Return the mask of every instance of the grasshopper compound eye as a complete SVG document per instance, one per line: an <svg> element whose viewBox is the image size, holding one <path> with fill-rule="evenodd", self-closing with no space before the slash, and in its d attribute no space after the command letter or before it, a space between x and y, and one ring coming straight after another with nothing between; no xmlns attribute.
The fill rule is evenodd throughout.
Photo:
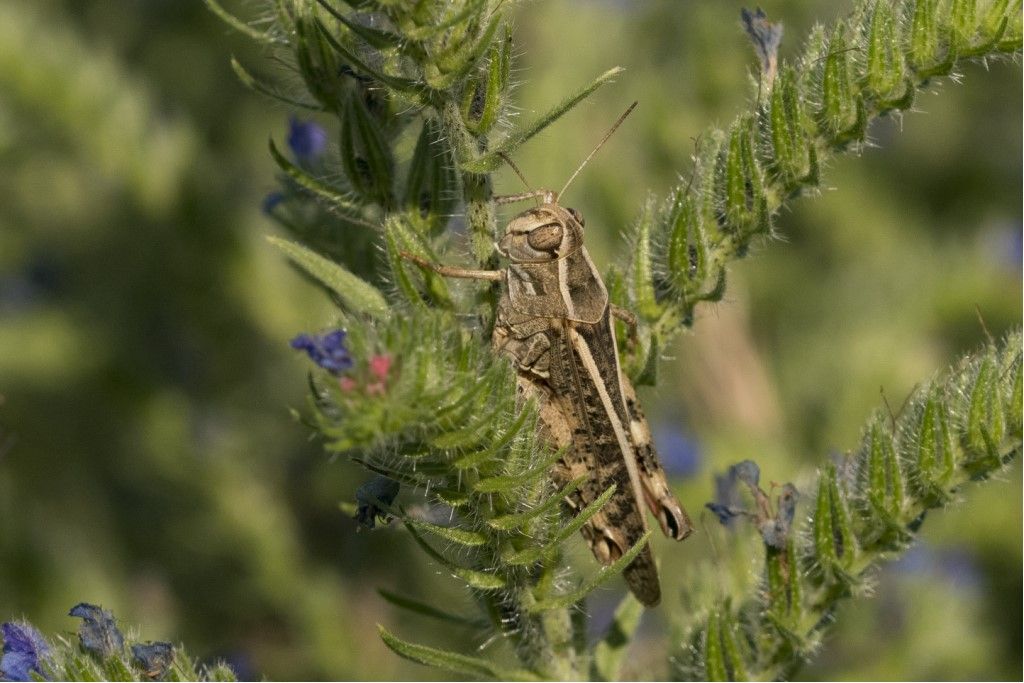
<svg viewBox="0 0 1024 683"><path fill-rule="evenodd" d="M527 237L527 241L530 247L539 251L551 251L561 244L563 233L563 229L561 225L557 223L552 223L543 225L530 231Z"/></svg>

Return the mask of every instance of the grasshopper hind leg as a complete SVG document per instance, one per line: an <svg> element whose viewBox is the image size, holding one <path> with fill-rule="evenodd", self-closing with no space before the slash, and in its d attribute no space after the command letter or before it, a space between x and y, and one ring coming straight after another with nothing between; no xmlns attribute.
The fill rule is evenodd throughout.
<svg viewBox="0 0 1024 683"><path fill-rule="evenodd" d="M551 475L555 485L560 488L582 476L590 477L580 487L566 498L565 503L572 515L577 515L591 502L601 495L608 486L573 448L573 434L558 402L546 389L529 378L520 376L518 383L520 396L524 401L533 398L538 402L540 424L538 429L540 436L555 448L564 448L567 454L552 467ZM597 560L604 565L611 564L623 556L639 538L629 538L623 529L642 529L641 511L630 502L631 494L626 490L624 495L614 496L582 526L581 533ZM657 570L650 546L646 545L632 563L625 568L623 575L630 589L641 603L650 607L659 604L661 593Z"/></svg>
<svg viewBox="0 0 1024 683"><path fill-rule="evenodd" d="M644 474L641 480L643 487L643 494L648 507L658 520L664 534L675 540L684 540L695 530L688 514L669 487L665 473L654 447L648 423L638 401L634 387L625 375L620 375L620 382L629 420L629 436L637 456L638 466Z"/></svg>

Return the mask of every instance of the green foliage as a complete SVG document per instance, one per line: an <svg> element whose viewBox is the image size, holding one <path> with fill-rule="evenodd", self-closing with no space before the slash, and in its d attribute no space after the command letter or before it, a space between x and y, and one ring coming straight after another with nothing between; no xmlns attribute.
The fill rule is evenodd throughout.
<svg viewBox="0 0 1024 683"><path fill-rule="evenodd" d="M825 630L841 599L865 594L879 563L910 546L928 511L950 505L965 484L991 477L1020 454L1022 438L1017 407L1022 361L1020 332L963 359L947 372L917 389L896 416L879 409L864 427L861 446L838 465L830 464L820 473L806 528L796 530L783 549L765 545L762 590L735 608L726 601L710 612L687 640L696 645L677 654L676 674L682 681L700 677L702 670L708 680L766 680L792 676L803 662L820 648ZM1006 428L1007 420L1016 420L1016 427Z"/></svg>
<svg viewBox="0 0 1024 683"><path fill-rule="evenodd" d="M859 151L866 141L871 120L910 109L917 91L931 86L937 77L954 75L959 60L983 56L987 59L1011 56L1021 48L1021 13L1018 6L999 0L978 4L977 0L955 1L952 11L937 13L935 0L900 0L896 2L859 2L849 18L830 27L815 27L801 57L791 64L781 59L777 77L762 73L750 112L739 115L726 131L712 128L699 135L693 170L659 207L650 202L632 228L633 255L620 265L627 273L623 304L634 307L650 330L641 336L648 341L628 367L639 378L650 357L682 326L691 326L696 304L721 300L724 290L728 263L747 254L754 239L773 236L773 217L793 199L818 187L821 166L838 153Z"/></svg>
<svg viewBox="0 0 1024 683"><path fill-rule="evenodd" d="M39 634L41 642L35 643L39 667L45 677L41 680L78 681L233 681L237 680L230 667L221 661L206 666L193 657L180 645L158 644L170 647L170 656L166 658L148 658L142 650L154 643L143 642L136 631L129 631L123 641L119 631L115 631L117 640L113 647L103 651L86 648L86 640L63 635L47 638ZM31 626L22 624L22 628L35 629Z"/></svg>

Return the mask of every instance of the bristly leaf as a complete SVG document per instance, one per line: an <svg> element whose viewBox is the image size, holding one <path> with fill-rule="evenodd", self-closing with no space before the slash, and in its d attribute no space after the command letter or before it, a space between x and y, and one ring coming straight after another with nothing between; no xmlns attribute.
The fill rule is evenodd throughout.
<svg viewBox="0 0 1024 683"><path fill-rule="evenodd" d="M297 265L337 294L346 307L353 312L360 313L379 319L388 315L390 309L383 295L376 288L357 277L343 267L298 244L277 237L269 236L268 241L280 249Z"/></svg>
<svg viewBox="0 0 1024 683"><path fill-rule="evenodd" d="M234 29L261 43L270 45L281 44L287 42L268 32L258 30L229 13L215 0L203 0L210 10L223 21Z"/></svg>
<svg viewBox="0 0 1024 683"><path fill-rule="evenodd" d="M503 668L487 660L408 642L399 639L382 626L378 625L379 634L386 645L397 654L418 663L454 672L487 679L517 681L536 681L544 679L529 671Z"/></svg>
<svg viewBox="0 0 1024 683"><path fill-rule="evenodd" d="M401 596L385 589L378 588L377 593L388 602L395 606L422 616L459 625L478 628L485 625L482 621L453 614L444 610L437 608L412 598Z"/></svg>
<svg viewBox="0 0 1024 683"><path fill-rule="evenodd" d="M622 572L636 557L644 548L652 532L648 530L623 556L611 564L601 569L597 574L586 581L577 589L567 594L557 595L536 602L530 607L530 611L535 613L566 608L577 603L592 592L599 586Z"/></svg>
<svg viewBox="0 0 1024 683"><path fill-rule="evenodd" d="M272 139L268 143L271 156L284 173L301 187L326 201L330 207L338 210L356 222L361 222L359 215L363 207L327 183L314 177L288 160L277 148Z"/></svg>
<svg viewBox="0 0 1024 683"><path fill-rule="evenodd" d="M463 169L473 173L485 173L497 169L503 162L502 156L511 155L515 150L556 121L600 87L622 72L622 68L616 67L599 76L589 84L567 98L561 103L528 126L512 133L489 153L475 160L462 162Z"/></svg>
<svg viewBox="0 0 1024 683"><path fill-rule="evenodd" d="M316 111L322 111L323 107L319 104L304 101L289 97L265 85L247 71L236 58L232 57L231 62L232 68L239 79L247 88L288 105Z"/></svg>
<svg viewBox="0 0 1024 683"><path fill-rule="evenodd" d="M1020 399L1010 397L1008 387L1019 383L1011 370L1021 363L1021 331L1015 331L997 348L990 346L954 365L946 374L916 390L891 428L889 415L879 410L873 415L857 452L839 470L831 462L819 474L816 503L809 522L809 533L790 535L784 548L766 548L763 589L736 610L720 603L692 630L688 646L678 653L678 674L697 671L710 680L775 679L792 675L808 653L820 645L823 628L840 600L856 593L865 572L895 551L905 549L928 508L948 504L955 492L972 478L984 478L1020 454L1022 434L1018 422L997 441L991 436L1009 407ZM905 486L898 453L916 476L922 462L932 478ZM993 368L1006 367L1006 375L994 376ZM1001 386L1000 392L992 392L993 382ZM981 441L972 443L972 432Z"/></svg>
<svg viewBox="0 0 1024 683"><path fill-rule="evenodd" d="M495 573L480 571L460 566L451 561L430 546L409 523L405 522L407 529L419 546L433 559L448 570L455 576L464 581L470 586L479 590L499 590L506 587L506 581L500 576Z"/></svg>

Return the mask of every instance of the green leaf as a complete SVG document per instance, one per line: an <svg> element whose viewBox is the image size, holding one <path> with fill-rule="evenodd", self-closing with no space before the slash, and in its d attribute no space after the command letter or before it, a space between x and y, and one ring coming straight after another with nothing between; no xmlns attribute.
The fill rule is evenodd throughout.
<svg viewBox="0 0 1024 683"><path fill-rule="evenodd" d="M488 0L469 0L462 8L458 9L447 17L436 21L431 21L422 25L411 28L405 33L410 40L421 41L431 37L439 35L448 29L462 23L467 19L481 12Z"/></svg>
<svg viewBox="0 0 1024 683"><path fill-rule="evenodd" d="M605 567L584 583L577 589L567 594L553 596L536 602L529 608L529 612L536 613L559 609L565 609L580 601L602 584L621 573L636 557L644 549L652 532L648 530L630 550L613 563Z"/></svg>
<svg viewBox="0 0 1024 683"><path fill-rule="evenodd" d="M349 199L346 195L328 184L314 177L295 165L280 152L272 139L269 139L269 149L272 157L285 174L302 187L327 201L331 207L342 211L346 216L359 221L358 217L362 209L362 205Z"/></svg>
<svg viewBox="0 0 1024 683"><path fill-rule="evenodd" d="M919 471L926 481L931 481L937 462L937 406L936 402L933 398L929 397L922 412L920 423L918 427L919 436L916 463Z"/></svg>
<svg viewBox="0 0 1024 683"><path fill-rule="evenodd" d="M422 125L407 176L403 200L410 222L419 233L435 235L443 231L457 203L458 183L453 167L454 163L450 149L444 140L443 132L437 119L430 116Z"/></svg>
<svg viewBox="0 0 1024 683"><path fill-rule="evenodd" d="M853 530L851 517L845 500L846 496L839 484L837 468L832 464L826 472L826 477L829 488L829 497L831 501L835 537L839 546L837 554L842 557L844 566L849 567L852 561L856 556L858 550Z"/></svg>
<svg viewBox="0 0 1024 683"><path fill-rule="evenodd" d="M866 84L872 95L879 100L888 100L905 79L903 58L899 50L902 40L899 31L899 25L895 18L891 4L887 2L876 2L872 16L868 39Z"/></svg>
<svg viewBox="0 0 1024 683"><path fill-rule="evenodd" d="M886 437L882 442L883 453L884 453L891 496L889 510L894 517L900 514L904 508L905 488L904 477L899 458L893 445L891 436L886 433Z"/></svg>
<svg viewBox="0 0 1024 683"><path fill-rule="evenodd" d="M435 55L435 60L441 74L433 79L428 79L433 87L439 90L447 90L464 77L475 67L487 52L492 43L502 17L500 13L495 13L491 18L487 26L475 43L468 46L460 46L448 52Z"/></svg>
<svg viewBox="0 0 1024 683"><path fill-rule="evenodd" d="M704 649L705 674L708 681L730 681L728 674L722 645L720 615L715 608L708 617L703 639Z"/></svg>
<svg viewBox="0 0 1024 683"><path fill-rule="evenodd" d="M488 539L483 533L452 527L446 527L407 517L404 521L416 529L427 532L453 543L467 547L478 547L487 543Z"/></svg>
<svg viewBox="0 0 1024 683"><path fill-rule="evenodd" d="M500 516L488 520L488 524L496 529L504 531L511 531L542 515L546 514L562 504L565 498L579 488L582 483L589 479L590 475L584 475L572 481L555 494L533 508L525 512Z"/></svg>
<svg viewBox="0 0 1024 683"><path fill-rule="evenodd" d="M278 92L263 84L247 71L235 57L231 57L231 66L239 80L248 88L258 93L292 106L317 111L322 111L323 107L319 104L306 102L289 97Z"/></svg>
<svg viewBox="0 0 1024 683"><path fill-rule="evenodd" d="M476 447L485 440L485 436L494 425L494 422L509 408L504 404L500 403L484 414L475 413L464 426L457 429L449 429L438 434L430 439L430 445L437 449L455 449Z"/></svg>
<svg viewBox="0 0 1024 683"><path fill-rule="evenodd" d="M837 564L838 557L836 549L832 515L831 492L828 479L828 469L820 476L813 523L813 537L815 553L822 568L826 571Z"/></svg>
<svg viewBox="0 0 1024 683"><path fill-rule="evenodd" d="M352 311L370 316L377 319L384 319L390 312L389 306L380 291L368 283L354 275L342 266L296 243L269 235L268 241L283 251L291 260L317 280L336 293L346 307Z"/></svg>
<svg viewBox="0 0 1024 683"><path fill-rule="evenodd" d="M743 657L734 633L736 626L732 618L731 611L726 603L725 608L721 616L721 633L723 650L727 666L730 673L729 680L734 681L743 681L750 680L744 665Z"/></svg>
<svg viewBox="0 0 1024 683"><path fill-rule="evenodd" d="M284 43L287 42L267 32L260 31L249 25L228 12L215 0L203 0L209 9L223 21L234 29L261 43L271 45Z"/></svg>
<svg viewBox="0 0 1024 683"><path fill-rule="evenodd" d="M502 155L510 155L523 144L552 124L600 87L622 72L623 68L617 67L604 73L582 89L571 95L543 116L528 126L512 133L489 153L475 160L462 162L463 170L473 173L486 173L497 169L503 162Z"/></svg>
<svg viewBox="0 0 1024 683"><path fill-rule="evenodd" d="M502 577L492 573L475 570L460 566L454 563L430 546L407 521L402 520L410 534L421 548L433 559L469 585L474 588L481 590L499 590L506 587L506 582Z"/></svg>
<svg viewBox="0 0 1024 683"><path fill-rule="evenodd" d="M381 50L394 48L400 46L403 40L401 36L391 32L360 24L334 8L325 0L316 0L320 5L342 24L373 47Z"/></svg>
<svg viewBox="0 0 1024 683"><path fill-rule="evenodd" d="M420 615L431 618L463 626L478 627L483 625L482 621L453 614L409 597L401 596L379 587L377 593L388 602L395 606Z"/></svg>
<svg viewBox="0 0 1024 683"><path fill-rule="evenodd" d="M617 608L612 621L601 640L596 644L591 665L591 676L594 681L616 681L621 679L620 672L629 645L639 625L644 609L643 605L628 591Z"/></svg>
<svg viewBox="0 0 1024 683"><path fill-rule="evenodd" d="M317 17L314 22L321 34L327 42L341 57L358 70L383 84L417 100L427 98L428 93L426 85L416 80L403 77L391 76L371 67L363 60L356 56L354 52L337 40Z"/></svg>
<svg viewBox="0 0 1024 683"><path fill-rule="evenodd" d="M422 269L402 258L401 253L407 252L430 261L436 261L436 256L424 236L409 228L405 214L392 213L385 220L385 238L388 260L395 283L410 303L422 304L426 295L427 300L443 308L452 308L453 304L447 282L443 277L427 269ZM410 275L410 271L421 272L426 286L422 294L420 288Z"/></svg>
<svg viewBox="0 0 1024 683"><path fill-rule="evenodd" d="M630 271L633 301L637 314L646 321L653 321L658 319L662 312L662 307L658 303L655 294L651 253L652 243L651 231L654 220L654 207L652 201L647 201L638 221L633 246L632 266Z"/></svg>
<svg viewBox="0 0 1024 683"><path fill-rule="evenodd" d="M971 45L977 30L977 0L952 0L950 11L950 49L957 53L965 52Z"/></svg>
<svg viewBox="0 0 1024 683"><path fill-rule="evenodd" d="M573 520L560 531L555 538L558 544L571 537L585 525L607 502L614 494L617 488L616 484L612 484L602 494L574 516Z"/></svg>
<svg viewBox="0 0 1024 683"><path fill-rule="evenodd" d="M829 41L821 83L822 106L819 114L824 134L828 137L837 138L837 142L842 142L843 135L854 125L856 116L854 99L855 95L850 79L850 54L846 37L846 26L840 21L836 26Z"/></svg>
<svg viewBox="0 0 1024 683"><path fill-rule="evenodd" d="M353 188L368 200L375 202L387 211L393 203L392 192L394 162L392 158L390 145L380 127L367 110L363 98L354 93L346 97L340 131L340 157L347 177Z"/></svg>
<svg viewBox="0 0 1024 683"><path fill-rule="evenodd" d="M868 439L867 478L867 492L869 501L878 510L884 509L887 496L886 475L886 465L880 428L877 422L872 425Z"/></svg>
<svg viewBox="0 0 1024 683"><path fill-rule="evenodd" d="M543 680L532 672L519 669L507 669L499 667L486 660L426 646L412 643L399 639L378 623L378 629L380 636L386 645L397 654L414 662L462 674L493 680L526 681Z"/></svg>
<svg viewBox="0 0 1024 683"><path fill-rule="evenodd" d="M551 466L565 453L560 449L542 460L530 468L511 474L483 478L474 484L474 490L480 493L495 493L509 490L527 483L547 474Z"/></svg>
<svg viewBox="0 0 1024 683"><path fill-rule="evenodd" d="M986 41L997 40L1001 37L1007 26L1007 11L1009 7L1009 0L994 0L989 6L981 23L981 28L980 33ZM1016 16L1020 16L1019 10Z"/></svg>
<svg viewBox="0 0 1024 683"><path fill-rule="evenodd" d="M990 392L989 387L993 380L994 371L991 359L986 356L978 371L970 395L968 418L968 426L966 437L968 447L976 451L985 451L985 439L982 432L987 420L988 397Z"/></svg>
<svg viewBox="0 0 1024 683"><path fill-rule="evenodd" d="M571 537L583 527L604 505L614 493L616 487L613 483L607 490L583 509L548 542L543 545L524 548L514 552L508 553L502 556L503 561L515 565L529 565L553 554L565 540Z"/></svg>
<svg viewBox="0 0 1024 683"><path fill-rule="evenodd" d="M685 292L690 282L700 279L703 264L696 261L696 249L691 250L691 238L697 231L698 214L690 195L681 186L677 191L673 201L673 209L668 222L669 237L666 254L670 278L675 287Z"/></svg>
<svg viewBox="0 0 1024 683"><path fill-rule="evenodd" d="M457 469L464 470L474 468L495 457L517 436L522 432L528 418L534 415L533 410L528 407L524 406L513 421L487 448L468 454L457 459L452 463Z"/></svg>

